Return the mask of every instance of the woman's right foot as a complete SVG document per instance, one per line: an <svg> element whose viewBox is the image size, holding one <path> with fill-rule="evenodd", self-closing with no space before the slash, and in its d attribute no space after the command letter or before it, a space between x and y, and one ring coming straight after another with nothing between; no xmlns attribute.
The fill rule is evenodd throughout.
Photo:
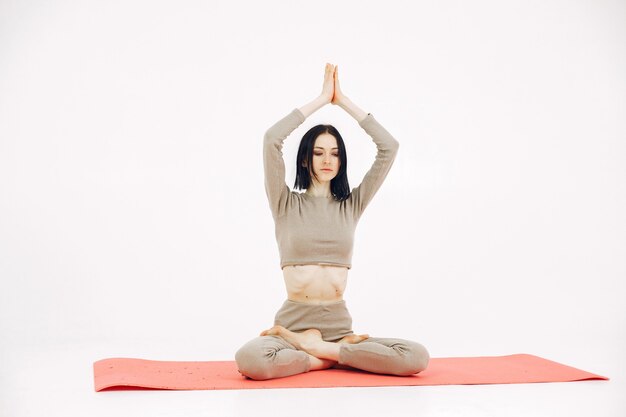
<svg viewBox="0 0 626 417"><path fill-rule="evenodd" d="M281 337L293 345L299 350L309 351L309 349L323 341L322 336L320 331L316 329L309 329L305 331L296 333L291 331L280 325L276 325L271 328L260 333L261 336L270 335L275 335Z"/></svg>

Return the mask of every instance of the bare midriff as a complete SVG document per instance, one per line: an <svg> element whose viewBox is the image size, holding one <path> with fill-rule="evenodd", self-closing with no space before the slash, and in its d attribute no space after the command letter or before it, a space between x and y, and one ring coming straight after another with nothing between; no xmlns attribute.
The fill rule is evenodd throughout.
<svg viewBox="0 0 626 417"><path fill-rule="evenodd" d="M329 265L287 265L282 269L289 300L297 302L316 304L320 304L344 300L343 296L347 283L348 268L343 266Z"/></svg>

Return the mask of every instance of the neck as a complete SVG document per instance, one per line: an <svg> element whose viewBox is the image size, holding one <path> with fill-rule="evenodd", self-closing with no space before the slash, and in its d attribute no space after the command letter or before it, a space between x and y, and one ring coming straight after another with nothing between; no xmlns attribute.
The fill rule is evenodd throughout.
<svg viewBox="0 0 626 417"><path fill-rule="evenodd" d="M318 182L313 181L309 188L306 190L306 194L315 197L333 197L330 189L330 182L316 183Z"/></svg>

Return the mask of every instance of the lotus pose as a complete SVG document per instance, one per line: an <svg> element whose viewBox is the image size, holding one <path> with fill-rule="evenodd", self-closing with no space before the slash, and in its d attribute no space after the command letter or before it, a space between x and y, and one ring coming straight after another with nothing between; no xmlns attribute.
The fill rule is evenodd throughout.
<svg viewBox="0 0 626 417"><path fill-rule="evenodd" d="M430 355L420 343L403 339L370 337L365 334L355 334L352 330L352 319L343 297L351 264L355 228L361 216L388 174L397 154L399 143L375 119L371 113L365 113L340 91L337 66L326 64L322 94L306 105L294 109L265 132L263 149L265 188L275 225L275 232L280 255L280 262L288 297L276 314L273 327L263 331L237 351L235 357L240 373L252 379L263 380L333 367L354 368L371 372L395 375L412 375L426 369ZM342 137L333 125L321 124L313 127L303 135L297 155L297 171L294 187L306 192L292 192L285 182L285 169L282 150L284 140L314 112L328 103L336 104L350 114L373 140L377 148L377 157L359 185L350 191L347 176L347 155Z"/></svg>

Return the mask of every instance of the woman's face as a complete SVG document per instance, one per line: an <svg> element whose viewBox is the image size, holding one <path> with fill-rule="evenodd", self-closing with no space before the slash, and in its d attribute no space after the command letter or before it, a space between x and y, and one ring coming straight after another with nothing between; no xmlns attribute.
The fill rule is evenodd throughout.
<svg viewBox="0 0 626 417"><path fill-rule="evenodd" d="M336 139L332 134L325 133L318 136L315 141L313 152L313 171L320 182L332 180L337 174L340 166L339 153Z"/></svg>

